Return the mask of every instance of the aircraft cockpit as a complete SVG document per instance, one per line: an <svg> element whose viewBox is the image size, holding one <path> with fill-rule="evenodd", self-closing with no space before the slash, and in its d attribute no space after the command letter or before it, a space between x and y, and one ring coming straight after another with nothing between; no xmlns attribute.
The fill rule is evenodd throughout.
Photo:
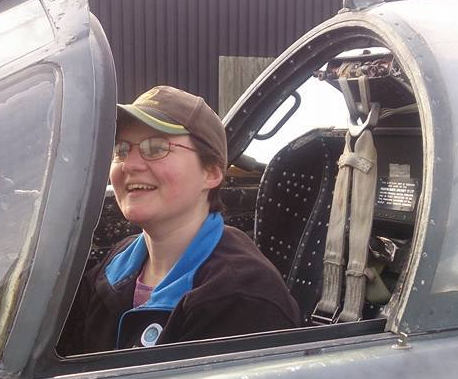
<svg viewBox="0 0 458 379"><path fill-rule="evenodd" d="M259 150L266 134L274 135L280 122L287 128L303 129L303 135L296 136L270 158L264 169L256 199L253 232L254 239L262 251L279 269L301 308L304 326L328 325L346 321L385 318L399 295L411 248L415 225L418 202L422 188L423 164L422 137L418 107L412 88L398 61L386 47L375 47L345 51L338 54L312 73L309 79L293 91L290 101L293 105L279 117L275 113L266 120L281 119L267 132L260 131L253 137ZM327 125L322 120L333 113L342 115ZM312 109L304 109L313 96ZM352 280L364 283L347 286ZM242 167L247 160L243 156L239 162ZM307 117L317 120L308 122Z"/></svg>
<svg viewBox="0 0 458 379"><path fill-rule="evenodd" d="M32 0L0 3L0 21L9 20L10 30L0 22L0 42L10 41L27 24L32 45L22 46L17 55L0 55L0 207L2 226L0 237L0 377L46 378L157 377L318 377L345 376L383 378L394 376L411 378L448 377L456 370L458 296L457 247L458 204L456 151L458 127L456 57L458 49L457 4L449 1L345 1L340 13L309 31L276 59L246 91L224 118L230 163L222 195L226 207L225 222L244 231L275 266L300 307L303 325L299 328L155 346L65 356L56 349L82 274L103 258L114 243L139 230L123 219L107 181L115 127L115 72L109 45L99 23L88 11L86 1ZM28 18L23 24L17 16L26 10Z"/></svg>

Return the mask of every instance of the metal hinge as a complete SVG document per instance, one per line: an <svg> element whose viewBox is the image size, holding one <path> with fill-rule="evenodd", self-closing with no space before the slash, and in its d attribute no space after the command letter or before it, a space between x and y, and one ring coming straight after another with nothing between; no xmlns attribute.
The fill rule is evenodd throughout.
<svg viewBox="0 0 458 379"><path fill-rule="evenodd" d="M412 346L408 343L408 336L406 333L402 332L401 331L398 335L397 343L392 345L391 347L394 349L399 350L411 349Z"/></svg>

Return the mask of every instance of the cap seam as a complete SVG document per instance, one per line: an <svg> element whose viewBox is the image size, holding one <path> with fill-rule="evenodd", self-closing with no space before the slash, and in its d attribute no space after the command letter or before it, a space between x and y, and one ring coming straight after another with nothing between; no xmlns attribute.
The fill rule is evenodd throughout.
<svg viewBox="0 0 458 379"><path fill-rule="evenodd" d="M154 108L151 108L153 111L171 120L177 124L174 125L178 125L184 127L184 125L183 125L174 118L162 111L158 110ZM170 122L163 120L162 120L159 118L149 114L140 108L141 105L131 104L133 105L138 109L150 117L151 117L160 121L167 124L171 124Z"/></svg>
<svg viewBox="0 0 458 379"><path fill-rule="evenodd" d="M186 123L187 126L192 125L192 120L194 119L197 112L202 106L204 102L203 98L202 97L198 97L198 99L197 103L194 108ZM195 133L192 130L188 130L193 134Z"/></svg>

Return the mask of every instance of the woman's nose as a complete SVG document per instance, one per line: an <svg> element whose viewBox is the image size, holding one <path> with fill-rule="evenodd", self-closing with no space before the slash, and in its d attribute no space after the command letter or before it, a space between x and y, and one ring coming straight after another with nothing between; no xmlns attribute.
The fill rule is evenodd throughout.
<svg viewBox="0 0 458 379"><path fill-rule="evenodd" d="M122 165L123 170L127 172L132 171L142 171L148 168L145 160L142 157L140 153L138 145L132 145L131 148L123 162L123 167Z"/></svg>

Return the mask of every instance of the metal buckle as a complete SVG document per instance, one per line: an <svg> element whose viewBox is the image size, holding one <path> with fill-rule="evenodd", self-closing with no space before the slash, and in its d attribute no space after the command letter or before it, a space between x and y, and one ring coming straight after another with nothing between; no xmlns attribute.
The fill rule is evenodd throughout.
<svg viewBox="0 0 458 379"><path fill-rule="evenodd" d="M331 317L330 318L328 313L322 312L317 309L318 307L318 302L311 316L311 318L312 322L317 325L329 325L333 324L337 322L337 317L336 317L341 307L337 307L334 311Z"/></svg>
<svg viewBox="0 0 458 379"><path fill-rule="evenodd" d="M376 258L380 258L384 260L389 262L393 262L397 251L400 249L395 242L391 239L385 237L379 236L375 236L371 238L369 245L369 250Z"/></svg>

